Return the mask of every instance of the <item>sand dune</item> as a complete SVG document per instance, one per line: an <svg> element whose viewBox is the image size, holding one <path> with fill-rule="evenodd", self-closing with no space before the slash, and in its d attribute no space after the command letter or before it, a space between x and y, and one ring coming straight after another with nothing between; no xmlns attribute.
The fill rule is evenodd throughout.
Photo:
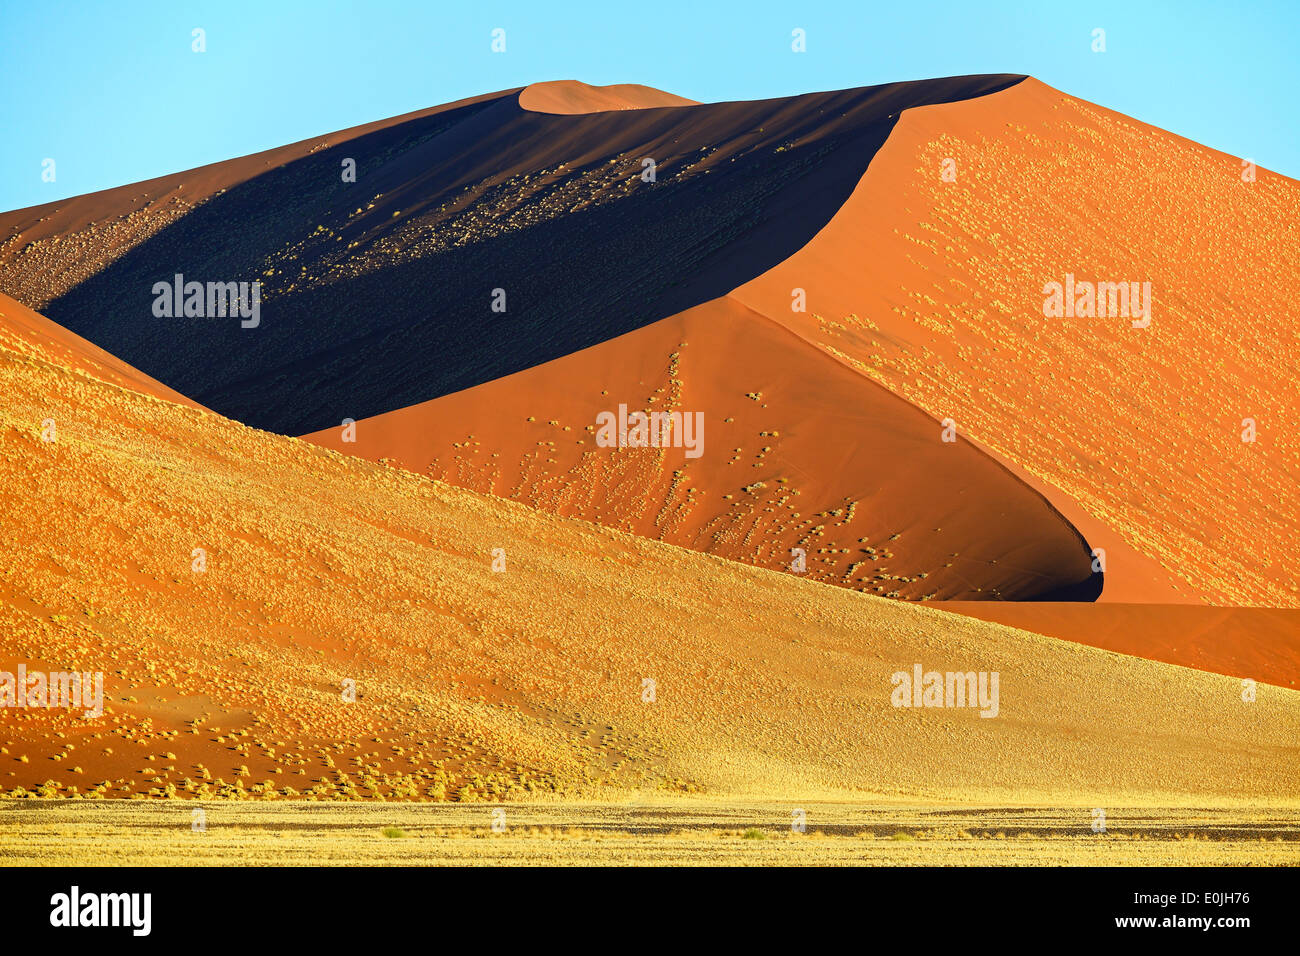
<svg viewBox="0 0 1300 956"><path fill-rule="evenodd" d="M1100 590L1087 543L1037 494L967 442L944 443L939 423L726 297L592 348L473 389L305 437L334 450L392 463L470 489L507 497L546 510L768 568L791 569L795 549L802 549L809 579L911 600L1088 598ZM596 443L597 416L622 404L633 409L702 413L703 440L693 458L685 448L601 448Z"/></svg>
<svg viewBox="0 0 1300 956"><path fill-rule="evenodd" d="M1254 182L1243 181L1243 162L1054 90L1032 79L987 97L906 111L852 196L814 239L776 267L734 291L733 296L927 411L956 420L962 432L1043 483L1052 501L1110 560L1103 599L1168 601L1173 593L1217 603L1300 607L1294 533L1300 521L1300 450L1292 424L1300 418L1292 289L1300 269L1300 245L1294 241L1300 184L1260 169ZM1131 318L1044 317L1044 286L1069 274L1092 281L1152 283L1151 326L1133 329ZM808 313L791 313L790 289L809 289ZM1247 417L1258 427L1255 443L1242 442ZM1080 511L1111 533L1084 525ZM948 159L956 181L941 177Z"/></svg>
<svg viewBox="0 0 1300 956"><path fill-rule="evenodd" d="M74 717L63 711L6 710L0 782L50 795L174 795L484 798L675 791L789 798L818 794L875 799L1065 801L1072 805L1296 803L1300 693L1263 685L1254 704L1242 702L1238 680L1116 654L738 564L535 510L242 426L210 413L67 372L54 346L39 359L0 343L0 531L0 666L106 671L109 701L103 718ZM987 720L971 709L895 709L890 675L918 663L936 670L997 670L1001 677L999 716ZM40 422L54 408L59 440L41 441ZM357 701L342 701L344 681L356 680ZM504 548L505 570L493 572L494 548ZM194 548L206 550L206 569L194 571Z"/></svg>
<svg viewBox="0 0 1300 956"><path fill-rule="evenodd" d="M518 102L523 109L551 114L575 114L607 111L697 105L696 101L639 84L618 84L603 86L593 86L579 81L568 80L530 84L520 92Z"/></svg>
<svg viewBox="0 0 1300 956"><path fill-rule="evenodd" d="M791 255L820 230L851 193L904 107L987 94L1019 80L1013 76L948 78L762 101L560 115L524 109L512 93L483 97L288 148L142 185L0 215L0 290L205 406L251 425L294 435L393 410L499 378L602 342L722 295ZM158 318L149 291L178 274L190 281L261 282L260 322L254 330L209 318ZM355 160L356 182L344 179L346 160ZM137 211L144 192L155 205Z"/></svg>
<svg viewBox="0 0 1300 956"><path fill-rule="evenodd" d="M4 707L0 788L14 796L646 801L665 799L1136 807L1300 806L1300 669L1292 533L1297 521L1294 336L1287 323L1297 184L1266 173L1245 184L1235 161L1028 81L992 76L674 110L643 89L547 84L486 96L188 173L0 217L2 283L29 307L0 296L0 670L102 671L107 683L104 715ZM258 330L141 316L151 283L178 270L198 279L265 278L266 310ZM1153 323L1042 317L1042 287L1067 273L1153 282ZM595 416L618 407L704 413L703 451L596 448ZM894 707L892 675L922 670L999 673L998 708ZM1107 551L1107 605L1013 600L1096 596L1090 549ZM483 314L495 287L509 288L509 311ZM1207 608L1178 602L1271 603L1277 608ZM1244 416L1259 420L1258 442L1239 441ZM942 418L956 419L960 440L941 442ZM338 179L346 158L358 159L358 183ZM29 309L46 302L73 332ZM342 418L357 419L356 443L342 441ZM657 158L658 180L640 179L645 156ZM790 570L791 548L806 550L807 570ZM793 290L807 292L808 312L791 311Z"/></svg>
<svg viewBox="0 0 1300 956"><path fill-rule="evenodd" d="M725 295L819 348L826 358L898 394L937 420L952 418L963 435L1045 499L1107 563L1102 601L1296 606L1300 593L1286 561L1300 503L1300 451L1284 423L1296 420L1294 350L1284 290L1299 264L1282 232L1297 206L1296 184L1262 170L1246 184L1237 161L1029 81L976 77L681 109L663 107L658 91L560 82L477 98L149 183L0 216L5 287L168 386L251 425L326 437L343 418L367 421L364 455L409 463L476 488L489 479L462 442L448 451L454 423L406 437L375 423L378 416L489 383L493 396L514 388L510 378L694 308L729 310ZM638 515L582 497L583 488L535 474L517 497L626 528L765 565L794 545L790 534L735 534L733 495L753 482L695 484L714 509L686 520L671 497L654 497ZM990 546L977 563L1030 568L1019 582L913 561L869 588L903 596L1040 597L1083 582L1075 557L1022 560L1042 537L1033 521L1019 542ZM266 287L262 326L138 316L150 283L177 270L201 278L261 277ZM1044 319L1042 286L1070 275L1152 282L1158 322L1139 330L1123 319ZM861 470L836 488L824 453L798 462L825 512L862 497ZM814 576L854 583L840 542ZM1276 246L1276 282L1260 283L1252 265ZM922 573L944 575L936 589L888 584ZM365 175L348 185L336 173L345 152ZM944 509L919 502L908 510L917 527ZM540 445L489 448L514 463ZM640 178L647 156L657 160L657 182ZM808 312L791 311L794 289L808 295ZM1259 428L1255 443L1240 441L1246 418ZM797 402L773 415L788 422L803 412ZM611 393L643 385L609 380ZM792 456L776 442L770 460ZM507 311L489 308L498 289Z"/></svg>
<svg viewBox="0 0 1300 956"><path fill-rule="evenodd" d="M14 285L39 299L47 273L94 276L59 295L50 307L123 356L245 423L293 431L311 421L318 442L571 515L762 566L787 567L801 548L811 578L907 599L970 598L1090 598L1101 584L1090 565L1089 543L1033 492L966 444L943 444L937 424L723 298L707 298L753 276L817 232L849 193L903 107L1002 89L1013 77L975 77L630 115L542 116L546 96L595 110L616 94L640 105L656 105L655 92L539 83L519 96L484 97L334 136L315 146L210 167L184 188L205 200L133 247L99 236L115 204L138 198L128 190L70 200L58 213L64 234L11 253ZM519 423L560 420L543 407L568 395L570 380L590 381L587 358L535 376L548 358L564 361L591 346L605 395L673 403L681 397L668 367L685 337L695 338L687 390L715 436L736 438L729 448L710 441L707 460L602 454L588 444L539 457L551 437ZM123 309L124 293L178 273L193 279L262 276L264 314L253 330L232 319L140 317L141 295ZM358 156L365 183L385 182L374 202L352 209L352 186L328 182L343 151ZM485 388L378 425L377 416L459 385ZM591 390L557 425L584 433L607 402ZM642 338L618 334L698 300L704 309ZM336 425L363 418L360 443L343 443ZM659 179L649 184L640 175L642 155L657 156ZM490 286L508 295L505 313L487 312ZM653 384L622 370L655 365ZM31 215L9 214L10 225L30 230Z"/></svg>

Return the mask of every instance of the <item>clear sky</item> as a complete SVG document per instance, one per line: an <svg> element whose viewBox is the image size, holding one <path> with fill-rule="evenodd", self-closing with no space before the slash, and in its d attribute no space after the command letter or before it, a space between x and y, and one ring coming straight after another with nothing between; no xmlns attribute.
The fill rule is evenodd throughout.
<svg viewBox="0 0 1300 956"><path fill-rule="evenodd" d="M1300 0L1070 3L1065 0L942 2L931 0L723 3L718 0L493 3L474 0L332 3L327 0L96 2L0 0L0 132L0 210L26 206L174 172L463 97L549 79L642 83L703 101L752 99L965 73L1028 73L1064 91L1300 179ZM806 32L807 52L791 52L791 30ZM491 52L491 31L505 29L506 52ZM192 29L205 30L206 53L192 52ZM1105 29L1105 53L1092 52L1094 28ZM41 181L44 159L55 159L55 182Z"/></svg>

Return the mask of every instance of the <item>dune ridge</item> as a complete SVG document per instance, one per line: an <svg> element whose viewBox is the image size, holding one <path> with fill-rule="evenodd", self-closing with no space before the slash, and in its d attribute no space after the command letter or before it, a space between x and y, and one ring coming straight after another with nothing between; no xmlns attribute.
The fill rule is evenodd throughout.
<svg viewBox="0 0 1300 956"><path fill-rule="evenodd" d="M938 418L952 417L964 433L1041 485L1055 505L1111 557L1103 600L1168 602L1172 592L1201 603L1300 607L1293 533L1300 515L1300 447L1288 423L1300 418L1291 287L1300 271L1300 243L1293 241L1300 184L1262 169L1247 183L1240 161L1029 80L983 98L906 110L851 197L818 235L791 257L730 294ZM1045 318L1044 287L1071 274L1094 281L1151 281L1154 306L1149 328L1133 328L1129 318ZM810 289L807 314L790 312L792 286ZM1257 441L1241 440L1247 418L1256 422ZM1271 281L1260 282L1258 263L1266 262ZM948 160L956 180L942 178Z"/></svg>
<svg viewBox="0 0 1300 956"><path fill-rule="evenodd" d="M557 114L572 114L610 111L699 105L696 101L647 86L636 84L617 84L594 86L576 80L564 80L530 84L519 92L518 100L520 107L529 111Z"/></svg>

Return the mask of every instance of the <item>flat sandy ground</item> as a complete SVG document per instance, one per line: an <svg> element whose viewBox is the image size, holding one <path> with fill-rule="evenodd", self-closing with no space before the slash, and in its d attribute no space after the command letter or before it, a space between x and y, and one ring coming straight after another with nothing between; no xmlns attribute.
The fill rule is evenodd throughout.
<svg viewBox="0 0 1300 956"><path fill-rule="evenodd" d="M193 829L194 802L0 801L0 862L7 866L54 865L831 865L1300 865L1300 810L1116 809L1107 811L1107 833L1093 833L1090 808L909 808L820 803L805 804L807 833L792 833L793 805L773 803L754 805L684 802L668 805L467 805L275 803L206 803L204 831ZM504 832L493 831L493 809L505 809Z"/></svg>

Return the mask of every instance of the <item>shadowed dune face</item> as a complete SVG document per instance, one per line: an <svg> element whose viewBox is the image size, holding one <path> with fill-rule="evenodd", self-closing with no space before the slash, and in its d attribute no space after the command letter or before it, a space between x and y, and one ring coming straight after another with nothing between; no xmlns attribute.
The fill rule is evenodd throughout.
<svg viewBox="0 0 1300 956"><path fill-rule="evenodd" d="M256 179L260 187L239 197L255 207L293 194L291 190L323 185L321 153L333 147L348 147L340 153L330 153L338 170L340 154L361 160L376 160L393 155L395 144L418 140L473 113L475 108L518 92L510 91L479 96L313 138L255 154L52 203L0 213L0 291L39 311L204 204ZM263 232L286 219L291 226L303 226L289 202L274 217L259 217L253 227ZM231 238L250 226L237 218L237 206L222 204L227 215L214 226ZM134 306L133 297L123 296L122 302Z"/></svg>
<svg viewBox="0 0 1300 956"><path fill-rule="evenodd" d="M298 158L277 157L258 175L255 156L239 162L243 179L181 213L165 206L170 222L129 227L149 236L115 245L100 238L133 209L124 192L117 209L105 194L60 203L57 214L87 225L45 240L29 236L37 209L0 216L5 290L157 379L223 414L258 427L296 434L410 405L489 381L609 339L726 293L790 255L821 229L850 194L903 108L989 93L1018 80L999 75L927 81L748 103L556 116L523 109L512 95L483 99L353 137ZM231 320L154 317L152 288L180 273L190 281L261 281L260 325L250 330ZM357 160L357 182L343 182L340 167L348 157ZM655 182L643 181L645 158L655 160Z"/></svg>
<svg viewBox="0 0 1300 956"><path fill-rule="evenodd" d="M791 572L799 548L808 578L881 595L912 600L1093 598L1101 587L1084 540L1044 499L968 443L944 443L939 423L731 299L723 298L565 358L443 398L304 437L315 443L561 514L759 566ZM598 415L622 404L631 410L703 413L703 432L697 448L610 448L597 445Z"/></svg>
<svg viewBox="0 0 1300 956"><path fill-rule="evenodd" d="M618 110L641 109L693 105L699 105L696 101L637 84L617 84L605 86L595 86L571 80L531 84L520 92L518 101L521 108L537 112L557 114L576 114Z"/></svg>
<svg viewBox="0 0 1300 956"><path fill-rule="evenodd" d="M1029 81L986 98L907 111L854 194L824 230L796 254L733 295L936 417L953 417L962 432L1047 485L1050 498L1095 543L1123 556L1106 574L1107 592L1127 601L1168 601L1171 580L1180 594L1201 601L1298 607L1295 530L1300 524L1300 450L1294 425L1300 418L1294 290L1300 274L1300 184L1260 169L1254 182L1244 181L1242 162ZM1151 282L1151 325L1134 329L1131 317L1044 317L1045 286L1070 276L1093 282ZM789 311L792 286L810 289L807 315ZM1075 509L1111 535L1100 535L1075 516ZM1256 441L1243 441L1247 418L1254 422ZM951 158L955 181L941 176Z"/></svg>
<svg viewBox="0 0 1300 956"><path fill-rule="evenodd" d="M0 782L50 795L276 796L478 798L554 791L573 796L684 789L728 794L990 801L1114 806L1296 803L1300 693L1266 686L1245 706L1236 680L1119 655L757 569L540 512L242 426L215 415L67 371L59 342L44 353L36 337L21 351L0 341L0 666L103 671L107 684L104 716L87 718L58 709L7 710ZM891 675L917 664L940 671L998 671L999 715L988 720L971 708L896 708ZM60 423L58 441L41 441L39 422L50 414ZM493 548L504 548L505 570L493 572ZM356 680L356 701L341 700L346 680ZM195 571L194 548L205 549L205 568Z"/></svg>

